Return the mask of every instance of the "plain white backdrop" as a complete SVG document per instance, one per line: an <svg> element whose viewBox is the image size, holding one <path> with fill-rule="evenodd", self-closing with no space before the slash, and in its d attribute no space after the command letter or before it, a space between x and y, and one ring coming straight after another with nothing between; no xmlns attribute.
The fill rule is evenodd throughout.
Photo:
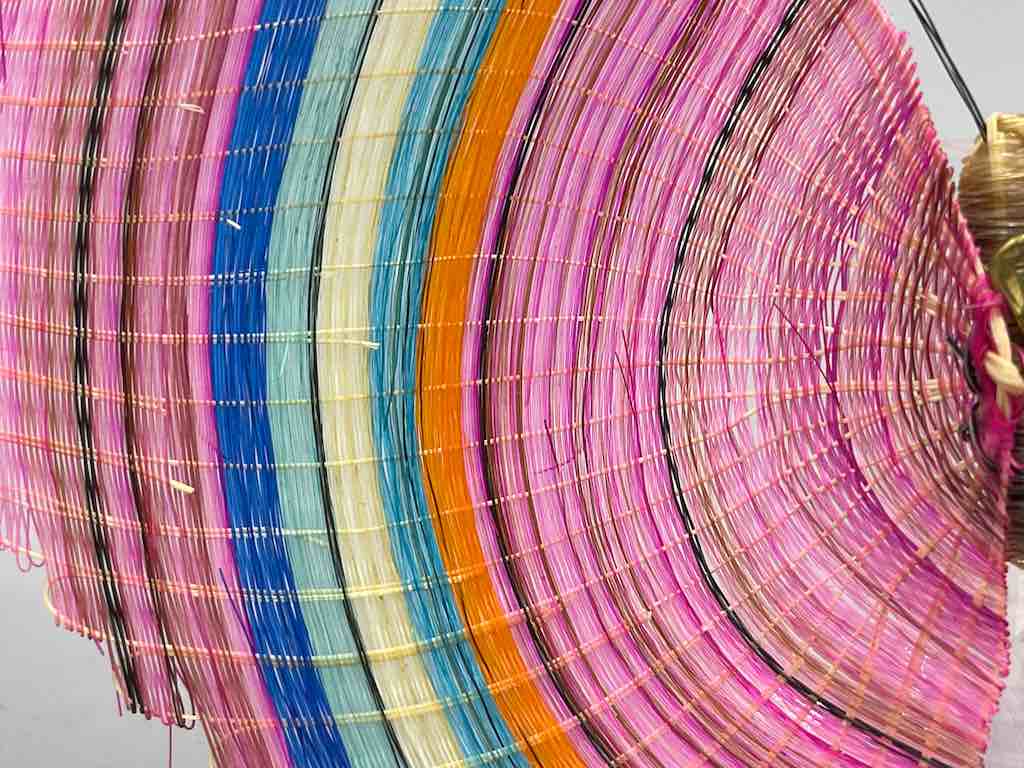
<svg viewBox="0 0 1024 768"><path fill-rule="evenodd" d="M145 768L168 765L168 728L135 716L118 717L107 662L88 641L56 628L42 602L43 572L19 573L13 557L0 552L0 705L0 766L34 768ZM1024 3L1001 0L930 0L929 7L947 43L984 112L1022 112L1020 52L1020 34L1024 27ZM899 27L908 31L918 61L925 98L954 163L971 147L974 125L917 24L906 0L882 0ZM1014 639L1014 664L994 733L987 764L991 768L1020 768L1024 763L1024 573L1011 568L1011 620ZM205 768L209 762L201 733L173 731L173 763L176 768Z"/></svg>

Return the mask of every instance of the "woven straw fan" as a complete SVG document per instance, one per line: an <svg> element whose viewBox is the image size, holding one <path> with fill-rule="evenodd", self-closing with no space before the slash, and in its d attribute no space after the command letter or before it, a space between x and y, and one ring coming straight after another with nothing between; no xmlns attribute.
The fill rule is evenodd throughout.
<svg viewBox="0 0 1024 768"><path fill-rule="evenodd" d="M0 543L24 563L46 565L48 606L60 625L106 645L119 698L128 710L185 728L200 724L219 768L584 768L980 766L1008 666L1006 561L1024 556L1024 387L1018 351L1024 340L1024 122L1010 115L991 118L966 165L959 199L902 38L873 0L24 0L0 4Z"/></svg>

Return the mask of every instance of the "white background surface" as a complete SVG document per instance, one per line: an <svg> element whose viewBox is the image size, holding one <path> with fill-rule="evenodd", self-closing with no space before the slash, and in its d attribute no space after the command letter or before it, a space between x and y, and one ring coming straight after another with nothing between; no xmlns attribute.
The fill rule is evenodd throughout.
<svg viewBox="0 0 1024 768"><path fill-rule="evenodd" d="M0 768L145 768L168 765L168 728L135 716L118 718L107 662L87 640L55 628L41 598L44 581L42 571L21 575L10 555L0 552L0 755ZM1024 3L1007 0L933 0L927 4L984 112L1024 112L1021 94L1020 36L1024 33ZM969 149L975 128L920 30L905 0L883 0L899 27L908 31L918 59L925 96L950 155L956 160ZM989 768L1022 768L1024 764L1024 572L1011 569L1011 623L1014 639L1014 663L996 724L988 762ZM200 732L173 731L173 765L177 768L206 768L206 746Z"/></svg>

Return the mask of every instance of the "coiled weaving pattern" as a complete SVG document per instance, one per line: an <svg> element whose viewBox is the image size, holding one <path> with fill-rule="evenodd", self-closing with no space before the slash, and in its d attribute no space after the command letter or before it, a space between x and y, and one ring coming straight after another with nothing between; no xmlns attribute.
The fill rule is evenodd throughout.
<svg viewBox="0 0 1024 768"><path fill-rule="evenodd" d="M906 45L873 0L26 0L0 3L0 544L27 566L45 563L56 622L107 646L119 697L130 711L206 732L216 765L389 768L644 766L979 766L1007 669L1006 498L1018 404L995 411L983 365L987 312L1000 312L956 204L952 174L920 97Z"/></svg>

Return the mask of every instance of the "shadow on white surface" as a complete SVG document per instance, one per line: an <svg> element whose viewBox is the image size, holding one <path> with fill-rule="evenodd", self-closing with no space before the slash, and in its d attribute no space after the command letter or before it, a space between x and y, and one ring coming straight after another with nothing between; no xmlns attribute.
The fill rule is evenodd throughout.
<svg viewBox="0 0 1024 768"><path fill-rule="evenodd" d="M118 717L108 663L89 641L55 626L41 599L45 581L42 570L21 574L9 553L0 553L0 602L5 616L0 624L6 647L0 661L0 767L152 768L168 765L168 729L162 724L133 715ZM994 727L987 763L988 768L1022 768L1024 760L1024 571L1010 568L1011 630L1015 639L1010 679ZM209 760L202 732L174 729L173 738L173 768L207 768Z"/></svg>
<svg viewBox="0 0 1024 768"><path fill-rule="evenodd" d="M19 572L10 553L0 552L0 634L3 638L3 653L0 657L0 767L9 768L154 768L168 765L168 728L157 721L148 721L137 715L118 716L109 663L98 651L96 645L79 636L55 626L42 600L46 577L40 568L26 574ZM201 731L173 729L173 768L208 768L206 742Z"/></svg>

